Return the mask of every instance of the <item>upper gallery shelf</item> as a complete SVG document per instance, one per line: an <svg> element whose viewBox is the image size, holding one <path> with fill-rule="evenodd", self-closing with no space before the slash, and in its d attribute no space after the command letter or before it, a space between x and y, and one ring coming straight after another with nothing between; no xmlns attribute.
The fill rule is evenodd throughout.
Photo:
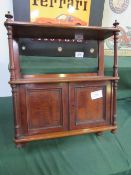
<svg viewBox="0 0 131 175"><path fill-rule="evenodd" d="M114 27L107 27L85 26L79 26L57 25L47 24L49 25L44 24L40 24L28 22L24 22L14 21L11 19L12 17L9 13L8 18L5 23L5 26L12 26L13 38L42 38L67 39L75 39L81 37L83 37L84 40L102 40L107 38L113 35L115 31L116 32L119 32L119 29L114 25ZM118 24L116 23L118 22L114 23L114 24ZM7 18L7 15L6 16Z"/></svg>

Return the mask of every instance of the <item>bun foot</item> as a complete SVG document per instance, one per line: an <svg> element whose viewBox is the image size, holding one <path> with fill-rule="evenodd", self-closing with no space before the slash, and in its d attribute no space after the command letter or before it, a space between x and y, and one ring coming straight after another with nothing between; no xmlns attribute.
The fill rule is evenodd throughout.
<svg viewBox="0 0 131 175"><path fill-rule="evenodd" d="M102 132L97 132L96 135L98 136L100 136L104 133Z"/></svg>
<svg viewBox="0 0 131 175"><path fill-rule="evenodd" d="M23 148L24 147L26 143L16 143L16 147L19 148Z"/></svg>
<svg viewBox="0 0 131 175"><path fill-rule="evenodd" d="M114 129L110 131L112 132L110 133L115 134L116 133L116 129Z"/></svg>

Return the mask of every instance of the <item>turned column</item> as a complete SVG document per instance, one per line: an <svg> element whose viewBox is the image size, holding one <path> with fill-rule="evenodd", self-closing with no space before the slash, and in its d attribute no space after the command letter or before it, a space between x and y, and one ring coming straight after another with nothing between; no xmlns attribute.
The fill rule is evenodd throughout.
<svg viewBox="0 0 131 175"><path fill-rule="evenodd" d="M117 78L118 76L118 51L117 53L118 49L118 38L119 32L114 32L114 59L113 72L113 76ZM117 88L118 80L114 80L113 83L113 125L116 126L116 122L117 114L116 115L117 111L117 102L116 104L117 96ZM113 25L115 28L118 28L119 23L115 20L115 24L114 22ZM113 134L115 131L116 130L112 130Z"/></svg>
<svg viewBox="0 0 131 175"><path fill-rule="evenodd" d="M13 104L14 113L15 117L14 116L15 130L15 138L17 139L20 135L20 118L19 114L20 116L19 107L19 100L18 85L17 85L12 81L15 81L17 79L17 75L16 71L15 62L13 47L14 47L13 44L13 37L12 24L12 20L13 16L12 16L9 11L5 16L7 18L5 22L5 24L7 31L8 39L9 53L10 67L9 65L10 75L10 82L12 90Z"/></svg>
<svg viewBox="0 0 131 175"><path fill-rule="evenodd" d="M16 79L15 74L15 69L14 60L13 45L12 31L12 27L9 23L13 22L12 21L13 16L10 14L10 12L7 12L9 13L5 15L6 19L7 17L5 24L7 30L8 40L9 52L10 66L9 64L10 76L10 81L12 81Z"/></svg>

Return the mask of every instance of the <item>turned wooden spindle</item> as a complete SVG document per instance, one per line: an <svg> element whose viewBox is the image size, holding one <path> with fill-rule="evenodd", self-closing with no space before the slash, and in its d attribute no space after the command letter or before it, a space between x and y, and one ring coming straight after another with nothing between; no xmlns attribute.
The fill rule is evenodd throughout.
<svg viewBox="0 0 131 175"><path fill-rule="evenodd" d="M16 51L16 46L15 42L16 43L13 39L13 34L12 25L11 25L13 21L12 18L13 20L13 16L8 10L8 12L9 13L5 14L5 17L7 18L5 22L5 25L7 30L8 40L9 50L10 66L10 81L15 81L17 77L16 74L17 76L15 59ZM12 91L13 103L14 112L15 118L14 117L15 133L15 139L19 138L20 136L20 124L19 117L20 119L19 115L20 117L19 108L18 89L18 85L14 84L11 84Z"/></svg>
<svg viewBox="0 0 131 175"><path fill-rule="evenodd" d="M5 25L7 29L8 41L9 48L9 52L10 58L9 56L10 60L10 69L9 67L10 71L10 78L11 82L13 80L15 80L15 70L14 61L13 46L13 42L12 31L12 27L9 23L11 22L13 17L10 13L9 10L7 14L5 14L6 19L7 17L5 24Z"/></svg>
<svg viewBox="0 0 131 175"><path fill-rule="evenodd" d="M119 32L114 32L114 60L113 71L113 75L114 77L118 77L118 52L117 54L118 46L118 42L119 36L118 38ZM113 106L113 125L116 126L116 122L117 114L116 115L117 111L116 113L117 109L117 103L116 105L117 94L117 88L118 80L115 80L113 83L113 103L114 101ZM119 24L116 19L115 22L113 24L114 27L117 28L118 28ZM112 130L112 133L115 133L116 130Z"/></svg>

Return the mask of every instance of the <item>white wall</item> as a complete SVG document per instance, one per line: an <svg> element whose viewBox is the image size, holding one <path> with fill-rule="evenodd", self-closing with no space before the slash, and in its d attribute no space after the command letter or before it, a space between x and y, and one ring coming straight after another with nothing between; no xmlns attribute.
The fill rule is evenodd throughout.
<svg viewBox="0 0 131 175"><path fill-rule="evenodd" d="M11 14L13 14L13 9L12 0L1 0L0 3L0 97L6 96L10 96L11 94L11 89L8 83L9 79L9 73L8 69L9 57L8 48L7 33L6 28L4 26L5 17L4 17L7 12L7 11L11 11Z"/></svg>
<svg viewBox="0 0 131 175"><path fill-rule="evenodd" d="M121 24L119 25L123 27L126 26L131 26L130 20L131 14L131 5L130 1L129 4L126 10L119 14L113 12L110 7L109 5L109 1L105 1L103 15L102 26L109 27L113 26L113 24L115 21L116 20Z"/></svg>

